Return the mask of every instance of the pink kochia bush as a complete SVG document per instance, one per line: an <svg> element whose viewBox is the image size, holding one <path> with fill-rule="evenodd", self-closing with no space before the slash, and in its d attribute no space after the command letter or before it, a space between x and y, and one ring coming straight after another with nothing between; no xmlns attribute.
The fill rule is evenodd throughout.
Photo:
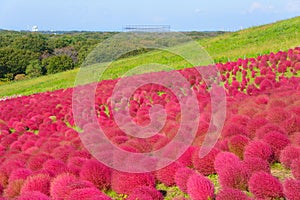
<svg viewBox="0 0 300 200"><path fill-rule="evenodd" d="M80 177L82 180L86 180L91 182L98 188L102 190L106 190L109 189L110 185L111 175L111 169L106 166L98 161L96 160L90 159L92 160L86 160L81 169L80 176Z"/></svg>
<svg viewBox="0 0 300 200"><path fill-rule="evenodd" d="M27 178L24 183L21 189L21 194L28 191L38 191L47 195L51 194L50 193L50 185L51 177L50 179L49 175L43 174L36 174L38 175L34 175L27 177Z"/></svg>
<svg viewBox="0 0 300 200"><path fill-rule="evenodd" d="M284 189L284 193L287 199L290 200L299 200L300 198L299 199L300 195L299 197L300 191L300 180L290 179L286 179L283 184Z"/></svg>
<svg viewBox="0 0 300 200"><path fill-rule="evenodd" d="M15 199L18 200L51 200L49 199L51 198L46 195L38 191L33 191L29 192L25 192L17 198Z"/></svg>
<svg viewBox="0 0 300 200"><path fill-rule="evenodd" d="M295 159L294 159L291 165L291 168L293 176L297 179L300 180L300 157Z"/></svg>
<svg viewBox="0 0 300 200"><path fill-rule="evenodd" d="M162 193L161 193L153 187L145 186L140 186L133 190L132 192L127 199L128 200L146 199L149 200L162 200L164 199Z"/></svg>
<svg viewBox="0 0 300 200"><path fill-rule="evenodd" d="M188 179L187 186L187 191L189 195L192 200L201 200L214 199L214 185L211 183L209 179L208 179L202 175L198 174L194 174Z"/></svg>
<svg viewBox="0 0 300 200"><path fill-rule="evenodd" d="M300 157L300 147L292 146L294 145L290 145L288 146L281 151L280 157L279 159L280 161L285 167L290 168L293 161L295 159Z"/></svg>
<svg viewBox="0 0 300 200"><path fill-rule="evenodd" d="M248 157L244 159L243 162L249 173L251 174L255 172L263 171L269 173L270 173L270 167L269 163L265 160L263 160L260 158L250 157Z"/></svg>
<svg viewBox="0 0 300 200"><path fill-rule="evenodd" d="M82 199L87 200L111 200L111 198L110 198L103 193L99 190L96 188L83 188L81 189L77 189L72 191L67 199L68 200Z"/></svg>
<svg viewBox="0 0 300 200"><path fill-rule="evenodd" d="M236 135L232 137L231 137L228 142L228 146L230 151L231 152L238 156L241 159L243 159L245 146L249 143L250 139L248 137L241 135Z"/></svg>
<svg viewBox="0 0 300 200"><path fill-rule="evenodd" d="M213 174L216 172L214 166L215 159L217 155L220 151L219 149L215 148L212 149L207 155L202 158L199 158L199 154L200 148L197 148L196 152L195 150L192 159L194 168L200 173L204 175L208 175Z"/></svg>
<svg viewBox="0 0 300 200"><path fill-rule="evenodd" d="M77 179L74 175L70 174L62 174L60 175L59 175L55 178L52 180L50 188L50 194L53 199L56 200L63 198L64 199L70 194L69 185L76 182L77 180Z"/></svg>
<svg viewBox="0 0 300 200"><path fill-rule="evenodd" d="M279 161L280 154L283 149L290 144L290 140L289 139L286 135L279 132L273 131L274 132L270 132L265 135L264 134L263 141L267 143L271 146L271 147L274 153L274 157L276 161Z"/></svg>
<svg viewBox="0 0 300 200"><path fill-rule="evenodd" d="M254 194L257 198L266 199L274 199L284 197L283 192L283 188L279 180L271 175L271 174L264 172L257 172L252 175L249 181L249 188L250 192Z"/></svg>
<svg viewBox="0 0 300 200"><path fill-rule="evenodd" d="M191 176L195 174L196 173L195 171L191 169L186 167L183 167L178 169L175 175L175 182L177 186L178 186L180 190L186 193L187 193L187 182L190 177Z"/></svg>
<svg viewBox="0 0 300 200"><path fill-rule="evenodd" d="M272 149L270 145L262 141L252 141L247 145L245 149L244 156L245 158L250 157L256 157L260 158L264 160L267 160L270 164L274 159L274 154Z"/></svg>
<svg viewBox="0 0 300 200"><path fill-rule="evenodd" d="M112 175L111 186L114 191L120 194L129 194L136 188L140 186L146 186L155 187L155 179L153 174L149 173L130 173L122 172L115 170L113 170Z"/></svg>
<svg viewBox="0 0 300 200"><path fill-rule="evenodd" d="M227 188L234 188L244 190L248 189L247 188L247 184L249 176L249 172L246 166L241 162L237 156L231 153L225 152L220 152L216 158L215 163L215 168L219 176L219 180L222 187Z"/></svg>
<svg viewBox="0 0 300 200"><path fill-rule="evenodd" d="M241 190L229 188L226 188L222 190L217 194L216 199L217 200L250 200L250 198L243 192Z"/></svg>
<svg viewBox="0 0 300 200"><path fill-rule="evenodd" d="M155 175L156 179L167 186L171 186L175 184L175 174L179 168L180 169L182 166L182 165L176 162L173 163L163 168L156 171L155 170Z"/></svg>

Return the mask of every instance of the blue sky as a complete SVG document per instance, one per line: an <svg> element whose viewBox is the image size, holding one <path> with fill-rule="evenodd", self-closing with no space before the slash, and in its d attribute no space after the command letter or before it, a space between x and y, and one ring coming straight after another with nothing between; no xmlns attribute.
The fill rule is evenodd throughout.
<svg viewBox="0 0 300 200"><path fill-rule="evenodd" d="M97 0L0 0L0 29L19 30L26 30L37 24L40 30L79 30L102 31L118 31L122 30L122 26L128 24L154 24L158 25L165 24L170 25L173 30L178 31L199 30L197 31L212 30L235 30L252 26L259 25L293 17L300 15L300 0L197 0Z"/></svg>

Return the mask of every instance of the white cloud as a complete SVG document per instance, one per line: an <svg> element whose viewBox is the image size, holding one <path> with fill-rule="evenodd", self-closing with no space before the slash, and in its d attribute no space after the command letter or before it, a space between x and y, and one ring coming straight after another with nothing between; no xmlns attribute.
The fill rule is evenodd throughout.
<svg viewBox="0 0 300 200"><path fill-rule="evenodd" d="M287 11L292 12L300 12L300 0L287 0L287 5L286 7Z"/></svg>
<svg viewBox="0 0 300 200"><path fill-rule="evenodd" d="M275 12L274 6L270 5L265 5L259 2L253 2L250 6L247 12L250 13L257 12L255 11L266 12ZM298 1L300 0L295 0Z"/></svg>

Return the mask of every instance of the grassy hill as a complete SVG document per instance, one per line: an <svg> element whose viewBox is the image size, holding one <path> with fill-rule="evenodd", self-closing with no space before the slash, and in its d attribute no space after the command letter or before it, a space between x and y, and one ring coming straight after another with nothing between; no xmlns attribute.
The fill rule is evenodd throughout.
<svg viewBox="0 0 300 200"><path fill-rule="evenodd" d="M260 54L264 54L281 50L286 50L300 45L300 37L299 33L300 27L300 17L296 17L294 18L256 27L251 28L232 33L227 33L216 37L200 39L198 42L202 45L214 60L216 62L225 62L229 60L235 60L240 57L255 57ZM79 69L75 69L70 71L17 82L13 82L0 85L0 97L9 96L16 94L27 95L39 92L56 90L57 89L70 87L74 86L74 82ZM151 63L156 63L168 65L175 69L190 67L192 67L180 57L167 52L158 51L155 51L116 61L112 65L102 78L105 79L112 79L121 76L130 69L136 66ZM185 52L189 52L188 47Z"/></svg>

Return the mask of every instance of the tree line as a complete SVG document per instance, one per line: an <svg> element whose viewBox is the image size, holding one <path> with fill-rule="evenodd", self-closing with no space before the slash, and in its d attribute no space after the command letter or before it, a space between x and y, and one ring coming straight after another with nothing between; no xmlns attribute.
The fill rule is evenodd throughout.
<svg viewBox="0 0 300 200"><path fill-rule="evenodd" d="M70 32L58 34L50 34L35 32L34 33L30 32L4 31L0 31L0 81L8 81L20 79L36 77L44 75L56 73L72 69L81 65L89 53L102 41L116 34L118 32ZM186 34L190 35L194 39L199 39L205 37L215 36L224 32L187 32ZM129 57L149 51L143 49L141 50L132 52L127 55L122 56L124 57Z"/></svg>

